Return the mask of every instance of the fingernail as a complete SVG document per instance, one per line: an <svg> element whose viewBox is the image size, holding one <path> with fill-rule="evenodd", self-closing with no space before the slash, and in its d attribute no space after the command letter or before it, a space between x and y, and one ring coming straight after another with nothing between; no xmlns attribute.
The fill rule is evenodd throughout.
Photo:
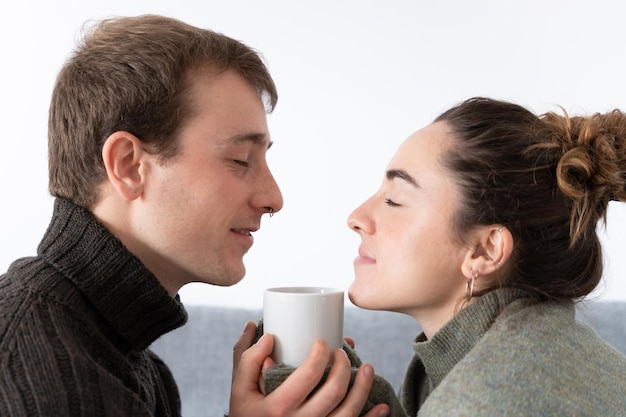
<svg viewBox="0 0 626 417"><path fill-rule="evenodd" d="M270 362L266 357L266 360L263 361L262 367L262 371L264 374L266 370L271 368L272 366L272 362Z"/></svg>

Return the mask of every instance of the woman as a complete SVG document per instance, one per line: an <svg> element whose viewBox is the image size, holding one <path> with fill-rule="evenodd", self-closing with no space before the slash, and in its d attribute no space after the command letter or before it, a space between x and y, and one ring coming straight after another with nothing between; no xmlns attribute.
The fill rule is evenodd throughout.
<svg viewBox="0 0 626 417"><path fill-rule="evenodd" d="M609 200L626 201L626 115L619 111L579 118L549 113L538 117L519 105L483 98L472 98L443 113L432 124L408 137L391 160L381 188L349 216L348 224L362 239L355 263L355 279L349 290L350 301L363 308L401 312L416 318L424 332L414 340L415 353L399 396L408 415L433 416L626 416L626 358L602 340L589 328L575 320L574 304L596 288L602 273L601 249L596 232L597 221L605 218Z"/></svg>

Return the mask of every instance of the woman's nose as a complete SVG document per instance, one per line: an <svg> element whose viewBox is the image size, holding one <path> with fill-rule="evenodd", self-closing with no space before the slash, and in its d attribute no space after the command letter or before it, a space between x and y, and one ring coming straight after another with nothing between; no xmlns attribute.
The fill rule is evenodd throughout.
<svg viewBox="0 0 626 417"><path fill-rule="evenodd" d="M354 231L358 233L363 232L367 233L371 233L372 223L368 216L367 217L366 205L369 200L368 200L355 209L348 217L347 222L348 227Z"/></svg>

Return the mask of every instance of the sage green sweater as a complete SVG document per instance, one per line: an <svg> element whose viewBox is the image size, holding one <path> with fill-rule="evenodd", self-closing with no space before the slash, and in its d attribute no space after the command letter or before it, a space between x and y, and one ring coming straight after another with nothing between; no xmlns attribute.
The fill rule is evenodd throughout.
<svg viewBox="0 0 626 417"><path fill-rule="evenodd" d="M432 417L530 416L555 417L626 417L626 357L599 338L593 330L575 319L575 306L546 302L536 302L524 292L504 288L486 294L461 311L428 341L423 334L416 338L414 345L416 354L410 364L400 395L403 405L409 416Z"/></svg>

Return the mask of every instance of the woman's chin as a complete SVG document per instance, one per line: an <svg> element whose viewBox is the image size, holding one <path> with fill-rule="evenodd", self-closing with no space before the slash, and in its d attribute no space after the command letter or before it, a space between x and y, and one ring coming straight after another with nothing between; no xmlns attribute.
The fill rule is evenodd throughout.
<svg viewBox="0 0 626 417"><path fill-rule="evenodd" d="M358 286L353 283L348 290L348 297L351 303L358 307L365 309L376 310L381 310L380 306L376 306L381 301L375 295L370 292L360 291Z"/></svg>
<svg viewBox="0 0 626 417"><path fill-rule="evenodd" d="M348 291L348 297L351 303L359 307L363 307L360 302L359 292L358 292L354 281L349 288Z"/></svg>

